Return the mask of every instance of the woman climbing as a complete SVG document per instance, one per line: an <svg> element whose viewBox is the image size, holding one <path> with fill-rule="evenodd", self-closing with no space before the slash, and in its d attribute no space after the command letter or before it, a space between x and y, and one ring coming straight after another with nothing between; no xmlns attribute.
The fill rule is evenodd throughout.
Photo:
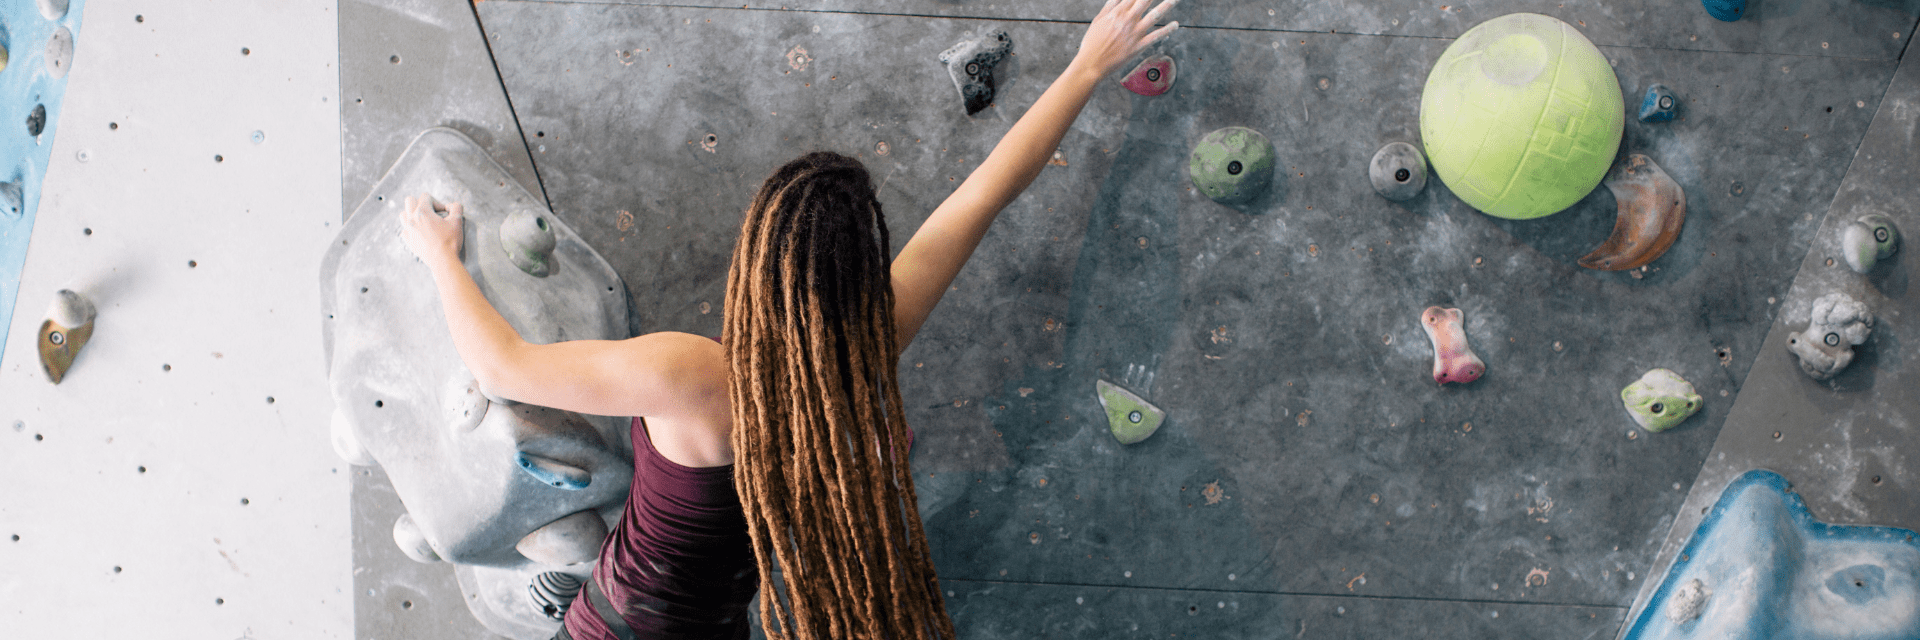
<svg viewBox="0 0 1920 640"><path fill-rule="evenodd" d="M463 220L457 203L441 218L426 195L407 200L402 239L431 270L456 348L484 388L495 396L579 413L633 416L634 480L625 511L602 546L590 584L568 612L560 636L584 640L619 638L746 638L748 605L757 591L766 636L799 640L954 638L918 515L907 457L908 433L895 375L898 360L999 212L1033 181L1103 77L1179 26L1153 27L1178 0L1107 0L1065 71L1007 133L977 170L932 213L895 259L874 187L860 162L832 153L810 153L781 167L762 185L745 214L729 272L721 340L667 331L616 341L525 342L487 301L459 259Z"/></svg>

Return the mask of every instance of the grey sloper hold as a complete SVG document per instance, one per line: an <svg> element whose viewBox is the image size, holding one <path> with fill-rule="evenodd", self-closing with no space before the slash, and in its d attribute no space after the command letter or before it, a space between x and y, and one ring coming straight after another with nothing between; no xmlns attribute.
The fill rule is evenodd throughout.
<svg viewBox="0 0 1920 640"><path fill-rule="evenodd" d="M1382 147L1374 156L1370 164L1369 175L1373 187L1381 196L1394 201L1406 201L1422 192L1427 178L1427 168L1423 154L1417 147L1405 142L1392 142Z"/></svg>
<svg viewBox="0 0 1920 640"><path fill-rule="evenodd" d="M39 11L44 18L48 20L58 20L65 16L69 8L69 0L37 0L38 7Z"/></svg>
<svg viewBox="0 0 1920 640"><path fill-rule="evenodd" d="M1815 300L1811 307L1809 327L1803 331L1790 333L1788 337L1788 349L1797 359L1802 372L1816 380L1828 380L1844 370L1854 358L1852 346L1864 344L1871 332L1873 317L1866 305L1842 293L1826 294Z"/></svg>
<svg viewBox="0 0 1920 640"><path fill-rule="evenodd" d="M1899 233L1891 218L1883 214L1876 213L1865 215L1845 225L1841 232L1840 247L1846 262L1855 272L1864 274L1872 270L1878 262L1892 256L1898 249Z"/></svg>
<svg viewBox="0 0 1920 640"><path fill-rule="evenodd" d="M995 67L1013 50L1013 41L1004 30L996 29L977 38L960 41L940 54L939 61L947 66L950 75L964 102L967 113L971 115L983 110L992 103L996 89Z"/></svg>

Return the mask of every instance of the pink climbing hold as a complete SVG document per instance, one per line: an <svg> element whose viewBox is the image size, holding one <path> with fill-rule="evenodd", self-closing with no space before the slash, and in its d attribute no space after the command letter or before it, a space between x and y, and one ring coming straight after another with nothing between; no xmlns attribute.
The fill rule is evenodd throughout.
<svg viewBox="0 0 1920 640"><path fill-rule="evenodd" d="M1434 360L1433 379L1440 384L1452 382L1465 384L1478 379L1485 371L1485 364L1470 348L1464 330L1464 317L1460 310L1431 306L1422 313L1422 325L1434 347Z"/></svg>
<svg viewBox="0 0 1920 640"><path fill-rule="evenodd" d="M1155 96L1168 92L1175 79L1175 64L1171 57L1163 54L1149 57L1124 77L1121 84L1127 89L1142 96Z"/></svg>

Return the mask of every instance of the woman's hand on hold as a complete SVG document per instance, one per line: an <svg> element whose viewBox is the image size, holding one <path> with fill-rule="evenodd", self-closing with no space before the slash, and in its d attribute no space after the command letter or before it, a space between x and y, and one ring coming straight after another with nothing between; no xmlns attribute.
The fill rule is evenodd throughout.
<svg viewBox="0 0 1920 640"><path fill-rule="evenodd" d="M1147 10L1151 0L1107 0L1106 4L1088 27L1075 61L1086 65L1103 77L1127 62L1135 55L1179 28L1177 21L1155 29L1154 25L1176 6L1179 0L1165 0Z"/></svg>
<svg viewBox="0 0 1920 640"><path fill-rule="evenodd" d="M443 262L458 262L463 236L463 206L459 203L446 204L444 217L439 214L431 197L425 193L406 198L404 210L401 215L403 243L416 257L432 266Z"/></svg>

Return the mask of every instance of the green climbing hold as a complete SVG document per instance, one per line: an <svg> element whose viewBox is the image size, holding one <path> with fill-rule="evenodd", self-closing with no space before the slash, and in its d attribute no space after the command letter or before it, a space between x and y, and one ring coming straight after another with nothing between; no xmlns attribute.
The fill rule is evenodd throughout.
<svg viewBox="0 0 1920 640"><path fill-rule="evenodd" d="M1553 17L1523 13L1498 17L1469 29L1442 53L1429 74L1420 103L1421 137L1434 172L1460 200L1489 215L1511 219L1531 219L1556 213L1579 201L1598 186L1612 164L1622 138L1625 116L1623 95L1608 59L1577 29Z"/></svg>
<svg viewBox="0 0 1920 640"><path fill-rule="evenodd" d="M1165 415L1163 411L1128 390L1103 380L1098 380L1096 386L1099 400L1106 412L1112 434L1121 444L1134 444L1142 441L1154 434L1164 421Z"/></svg>
<svg viewBox="0 0 1920 640"><path fill-rule="evenodd" d="M546 277L550 272L551 254L556 245L556 238L552 227L546 219L544 213L531 210L522 210L508 216L501 224L499 232L502 245L512 262L525 273L537 277Z"/></svg>
<svg viewBox="0 0 1920 640"><path fill-rule="evenodd" d="M1622 389L1621 396L1625 407L1634 421L1650 432L1661 432L1676 426L1697 412L1703 404L1703 399L1687 381L1671 370L1658 368L1647 371L1639 380Z"/></svg>
<svg viewBox="0 0 1920 640"><path fill-rule="evenodd" d="M1236 204L1253 200L1268 188L1272 181L1275 158L1274 148L1268 138L1256 130L1236 126L1217 130L1206 135L1194 148L1190 157L1190 175L1193 185L1208 197L1223 204Z"/></svg>

